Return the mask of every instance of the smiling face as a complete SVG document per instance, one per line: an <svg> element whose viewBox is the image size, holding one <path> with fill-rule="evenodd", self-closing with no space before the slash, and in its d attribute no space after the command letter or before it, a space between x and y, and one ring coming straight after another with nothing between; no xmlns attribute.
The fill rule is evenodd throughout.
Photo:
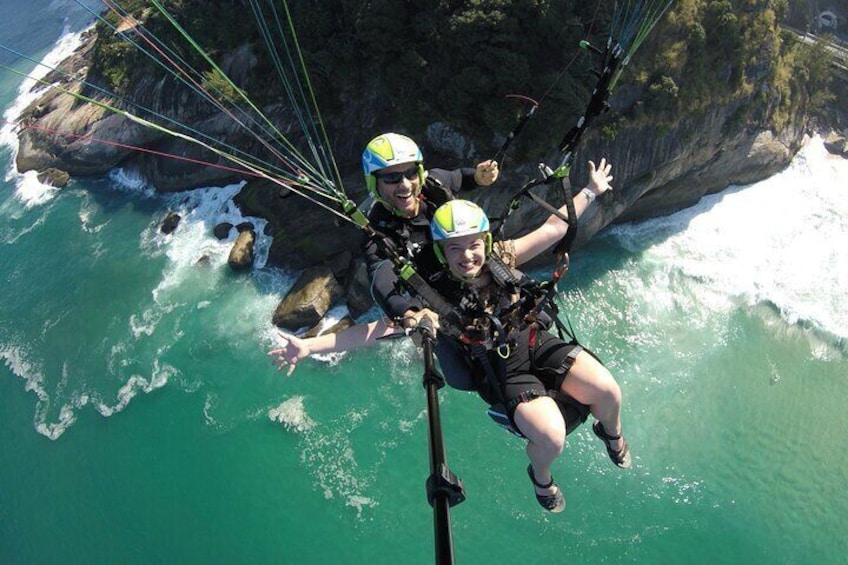
<svg viewBox="0 0 848 565"><path fill-rule="evenodd" d="M463 280L474 278L479 276L486 259L486 250L487 244L485 234L470 234L439 242L446 262L452 274L456 277Z"/></svg>
<svg viewBox="0 0 848 565"><path fill-rule="evenodd" d="M408 218L416 216L419 209L419 197L421 190L421 183L418 162L407 162L393 165L374 173L377 178L377 189L383 202L388 205L393 212L400 216Z"/></svg>

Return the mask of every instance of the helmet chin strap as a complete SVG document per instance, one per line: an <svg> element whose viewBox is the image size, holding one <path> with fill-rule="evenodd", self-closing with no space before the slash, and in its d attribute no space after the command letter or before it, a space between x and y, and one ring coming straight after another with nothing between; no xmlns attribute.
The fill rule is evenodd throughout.
<svg viewBox="0 0 848 565"><path fill-rule="evenodd" d="M390 205L386 204L386 207L390 209L391 213L396 216L405 219L414 217L418 213L419 209L419 205L417 203L414 211L411 215L407 215L401 212L397 209Z"/></svg>
<svg viewBox="0 0 848 565"><path fill-rule="evenodd" d="M464 284L462 285L470 286L479 278L482 273L482 268L476 275L470 276L464 276L458 275L448 266L448 270L451 277L458 282Z"/></svg>

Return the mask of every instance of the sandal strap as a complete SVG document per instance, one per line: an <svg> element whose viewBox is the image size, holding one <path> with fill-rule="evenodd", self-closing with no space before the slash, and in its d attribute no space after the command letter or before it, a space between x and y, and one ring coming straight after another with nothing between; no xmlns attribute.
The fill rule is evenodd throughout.
<svg viewBox="0 0 848 565"><path fill-rule="evenodd" d="M615 455L617 459L616 464L623 463L629 451L629 446L625 440L623 447L617 451Z"/></svg>
<svg viewBox="0 0 848 565"><path fill-rule="evenodd" d="M618 466L622 468L626 468L630 466L627 462L629 451L629 445L620 435L616 436L609 436L599 420L593 426L593 431L604 443L608 454L611 460ZM621 440L622 444L621 449L615 449L611 446L610 442L616 440Z"/></svg>
<svg viewBox="0 0 848 565"><path fill-rule="evenodd" d="M600 421L597 422L597 427L595 430L597 435L603 439L610 441L620 440L622 436L620 434L615 436L609 435Z"/></svg>
<svg viewBox="0 0 848 565"><path fill-rule="evenodd" d="M535 476L532 464L530 464L527 469L530 478L532 482L537 488L541 488L545 489L550 488L554 485L554 479L552 475L549 484L540 484L537 480Z"/></svg>

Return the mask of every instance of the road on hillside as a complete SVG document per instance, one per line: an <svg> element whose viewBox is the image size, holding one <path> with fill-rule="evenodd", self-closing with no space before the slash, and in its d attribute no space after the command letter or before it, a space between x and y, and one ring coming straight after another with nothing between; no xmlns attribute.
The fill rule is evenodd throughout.
<svg viewBox="0 0 848 565"><path fill-rule="evenodd" d="M848 43L834 36L830 36L829 44L827 47L828 51L833 54L835 59L834 64L844 71L848 72ZM814 44L822 40L819 36L796 29L789 26L783 25L783 29L792 32L802 40L805 44Z"/></svg>

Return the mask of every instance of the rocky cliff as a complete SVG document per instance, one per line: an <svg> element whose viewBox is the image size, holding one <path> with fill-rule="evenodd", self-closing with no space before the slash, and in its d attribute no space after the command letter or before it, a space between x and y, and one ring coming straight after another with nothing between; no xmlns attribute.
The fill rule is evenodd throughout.
<svg viewBox="0 0 848 565"><path fill-rule="evenodd" d="M655 122L644 111L639 118L631 117L639 103L631 91L612 97L613 110L587 134L570 176L575 185L586 181L586 160L605 156L614 163L615 190L605 196L583 217L577 247L609 224L667 214L693 204L704 195L737 183L750 183L774 174L791 160L811 126L805 109L796 107L779 131L771 131L768 116L749 110L759 105L770 105L781 96L763 84L694 112ZM21 122L35 127L21 130L17 166L20 171L56 169L77 176L101 175L117 166L139 169L159 190L172 191L232 182L237 176L226 170L155 156L155 152L174 154L191 159L218 161L214 156L192 144L151 129L95 105L81 103L55 89L49 91L22 114ZM245 214L267 217L274 240L269 261L302 269L347 252L357 255L361 240L356 229L339 221L319 208L266 182L249 182L237 199ZM250 154L255 144L221 112L198 105L186 90L177 88L172 79L148 78L135 85L131 98L137 104L172 116L213 138L225 138ZM480 140L466 137L444 125L419 121L418 129L393 128L409 134L421 142L430 167L470 164L488 157L473 148L487 145ZM343 107L327 118L333 123L335 156L342 170L346 191L358 202L364 195L358 164L359 148L378 131L362 128L362 108L347 113ZM515 187L535 174L537 162L508 163L496 187L480 191L473 197L494 213L501 211ZM91 33L77 53L63 64L62 70L70 76L85 74L95 38ZM538 225L546 213L527 203L515 214L512 226ZM233 66L249 66L253 55L243 47L230 59ZM283 106L268 106L265 112L285 127L287 112ZM51 133L57 131L114 142L110 144ZM52 78L71 90L81 87L57 74ZM540 189L539 195L559 202L555 189ZM113 100L91 90L84 94L114 105ZM605 122L615 122L614 135L602 133ZM550 131L551 146L561 138L562 132ZM559 156L554 153L545 157L549 164L557 165ZM125 146L145 147L141 153Z"/></svg>
<svg viewBox="0 0 848 565"><path fill-rule="evenodd" d="M672 125L656 125L643 119L637 126L619 127L615 139L608 140L592 129L580 149L571 177L575 185L586 181L586 160L607 156L614 164L615 188L584 216L577 245L581 245L600 229L612 223L667 214L696 203L701 196L736 183L748 183L770 176L787 164L801 144L805 130L799 122L779 132L736 125L737 108L748 101L739 99L734 105L711 107L696 115L683 116ZM161 191L181 190L235 181L233 172L155 156L119 146L45 134L42 130L29 129L21 131L17 164L19 171L58 169L75 176L102 175L117 166L138 169ZM321 209L264 181L250 182L237 199L246 214L267 217L276 242L271 251L270 262L302 268L342 252L358 250L359 242L355 228L344 225ZM52 90L25 111L22 121L36 126L192 158L209 159L209 155L190 143L167 136L97 107L77 103L71 97ZM438 150L440 156L427 161L432 167L470 164L488 156L468 152L474 141L454 132L452 145L430 136L425 132L406 132L417 138L429 156ZM536 173L536 163L517 164L509 162L496 186L479 191L473 196L492 211L502 210L514 189ZM371 136L351 123L339 145L347 148L345 157L337 156L343 168L346 191L360 201L364 196L356 148ZM210 135L239 139L239 131L218 114L195 116L194 127ZM545 213L529 204L524 204L513 218L512 226L534 225ZM152 106L162 106L164 85L141 85L136 97ZM538 194L558 202L557 190L541 188ZM557 165L559 156L553 153L545 158L548 164ZM551 140L559 139L561 132L551 132Z"/></svg>

